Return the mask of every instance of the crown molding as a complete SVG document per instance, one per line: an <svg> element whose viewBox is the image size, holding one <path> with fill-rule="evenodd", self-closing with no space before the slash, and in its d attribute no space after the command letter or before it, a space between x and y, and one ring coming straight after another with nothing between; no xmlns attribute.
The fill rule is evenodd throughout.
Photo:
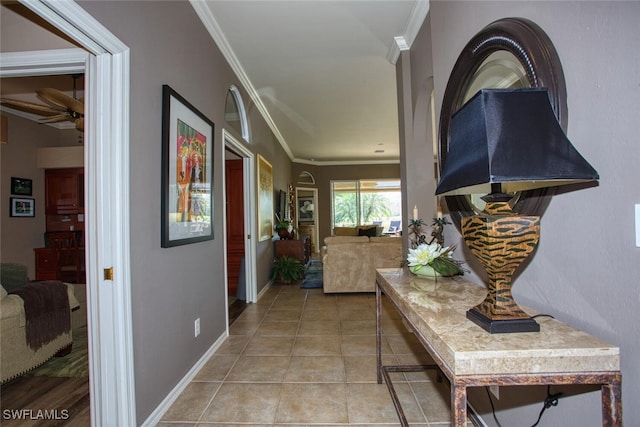
<svg viewBox="0 0 640 427"><path fill-rule="evenodd" d="M223 33L212 12L205 1L197 0L189 0L191 5L234 72L258 109L269 127L290 159L293 161L294 157L292 152L276 125L244 70L241 64Z"/></svg>
<svg viewBox="0 0 640 427"><path fill-rule="evenodd" d="M401 160L397 159L375 160L358 160L320 161L304 159L293 158L292 163L303 164L318 166L342 166L365 165L371 165L394 164L399 164Z"/></svg>
<svg viewBox="0 0 640 427"><path fill-rule="evenodd" d="M389 62L395 65L397 61L401 51L409 50L415 39L421 27L429 12L429 0L418 0L415 5L408 22L407 27L403 35L394 37L394 39L388 51L387 58Z"/></svg>

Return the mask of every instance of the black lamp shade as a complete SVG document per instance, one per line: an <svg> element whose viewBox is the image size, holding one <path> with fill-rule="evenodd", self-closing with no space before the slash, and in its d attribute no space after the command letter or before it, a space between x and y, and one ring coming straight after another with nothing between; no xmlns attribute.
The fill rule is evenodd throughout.
<svg viewBox="0 0 640 427"><path fill-rule="evenodd" d="M594 180L599 178L598 173L579 153L565 135L552 109L546 87L520 89L482 89L452 117L450 132L449 150L436 194L453 195L492 193L492 184L501 184L501 192L506 193Z"/></svg>

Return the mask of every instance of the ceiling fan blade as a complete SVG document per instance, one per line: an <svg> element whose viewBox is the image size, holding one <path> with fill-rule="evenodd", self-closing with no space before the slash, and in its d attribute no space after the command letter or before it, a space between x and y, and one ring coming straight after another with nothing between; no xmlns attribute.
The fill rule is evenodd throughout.
<svg viewBox="0 0 640 427"><path fill-rule="evenodd" d="M41 123L53 123L67 121L75 121L67 114L60 114L53 116L44 118L37 120Z"/></svg>
<svg viewBox="0 0 640 427"><path fill-rule="evenodd" d="M46 102L52 105L60 107L65 109L69 109L79 114L84 114L84 106L83 102L76 99L56 89L50 88L44 88L36 91L37 95Z"/></svg>
<svg viewBox="0 0 640 427"><path fill-rule="evenodd" d="M57 110L45 105L37 104L25 101L16 100L12 99L2 98L0 101L1 104L11 108L32 114L49 116L54 115L58 115L61 111Z"/></svg>

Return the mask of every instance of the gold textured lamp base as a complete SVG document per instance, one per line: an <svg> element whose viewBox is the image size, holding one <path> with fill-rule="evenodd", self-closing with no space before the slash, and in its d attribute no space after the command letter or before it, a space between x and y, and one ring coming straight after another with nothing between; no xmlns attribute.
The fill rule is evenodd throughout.
<svg viewBox="0 0 640 427"><path fill-rule="evenodd" d="M466 244L486 269L488 276L488 294L484 301L467 312L467 317L490 333L535 332L539 331L539 325L516 304L511 291L513 274L516 270L535 248L539 240L540 216L522 216L514 213L507 202L502 200L496 201L488 200L484 214L462 218L462 234Z"/></svg>

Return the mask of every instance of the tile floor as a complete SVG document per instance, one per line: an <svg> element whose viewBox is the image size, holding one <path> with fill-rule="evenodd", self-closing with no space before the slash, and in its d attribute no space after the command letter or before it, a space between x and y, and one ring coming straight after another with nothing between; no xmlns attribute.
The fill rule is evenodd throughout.
<svg viewBox="0 0 640 427"><path fill-rule="evenodd" d="M326 295L319 289L301 289L296 286L273 285L257 303L249 305L230 327L230 336L211 358L172 406L167 410L158 426L165 427L202 426L351 426L398 426L399 422L386 385L376 383L375 294L348 294ZM449 426L449 386L435 381L435 371L391 374L409 423L413 426ZM383 363L388 364L410 364L433 363L415 337L407 331L395 310L385 304L383 312Z"/></svg>

